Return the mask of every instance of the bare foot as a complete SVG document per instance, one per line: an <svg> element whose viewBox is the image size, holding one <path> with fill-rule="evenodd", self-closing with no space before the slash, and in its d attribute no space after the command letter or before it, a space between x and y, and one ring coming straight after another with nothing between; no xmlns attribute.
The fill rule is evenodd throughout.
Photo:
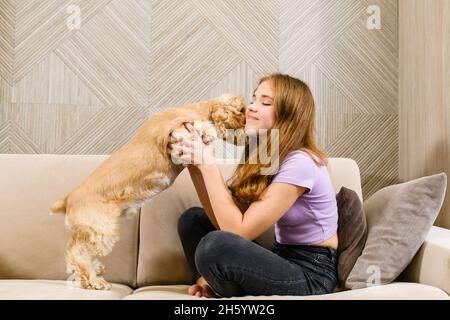
<svg viewBox="0 0 450 320"><path fill-rule="evenodd" d="M206 281L203 277L201 277L195 282L197 283L193 285L188 289L188 293L195 296L200 297L213 298L217 297Z"/></svg>
<svg viewBox="0 0 450 320"><path fill-rule="evenodd" d="M203 291L202 287L196 284L192 285L188 290L188 293L192 295L194 295L198 297L201 297L202 295L202 289Z"/></svg>

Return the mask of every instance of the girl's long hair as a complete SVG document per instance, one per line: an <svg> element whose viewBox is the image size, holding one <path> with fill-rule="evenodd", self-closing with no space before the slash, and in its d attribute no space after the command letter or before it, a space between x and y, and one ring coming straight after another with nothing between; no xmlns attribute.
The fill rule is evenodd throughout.
<svg viewBox="0 0 450 320"><path fill-rule="evenodd" d="M285 74L273 73L260 79L257 88L263 81L269 81L274 95L273 105L275 114L275 122L272 128L267 130L267 134L254 137L246 137L243 157L231 178L227 181L227 185L234 199L242 203L251 204L251 202L259 200L262 192L271 182L276 172L272 174L261 174L261 169L268 167L262 164L268 164L267 159L260 161L260 148L267 148L264 154L270 159L269 165L275 163L281 164L288 153L297 150L301 150L309 154L317 165L327 165L327 156L317 146L314 134L315 114L315 106L312 94L307 84L300 80ZM273 129L278 129L279 144L275 153L271 154L271 138ZM255 143L249 143L249 139L260 139ZM252 159L258 159L258 161L249 161Z"/></svg>

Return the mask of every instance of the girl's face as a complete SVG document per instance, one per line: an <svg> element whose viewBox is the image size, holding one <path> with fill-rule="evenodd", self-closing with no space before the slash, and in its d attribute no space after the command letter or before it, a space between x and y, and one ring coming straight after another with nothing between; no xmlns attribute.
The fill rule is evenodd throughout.
<svg viewBox="0 0 450 320"><path fill-rule="evenodd" d="M257 135L260 129L271 129L275 122L275 114L273 104L273 94L271 86L269 81L263 81L258 87L253 96L251 103L246 106L245 113L246 118L245 131L247 135L253 136Z"/></svg>

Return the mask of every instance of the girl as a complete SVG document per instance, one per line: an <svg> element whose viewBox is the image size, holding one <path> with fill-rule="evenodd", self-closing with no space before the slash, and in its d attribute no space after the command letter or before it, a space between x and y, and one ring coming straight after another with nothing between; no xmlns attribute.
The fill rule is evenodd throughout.
<svg viewBox="0 0 450 320"><path fill-rule="evenodd" d="M199 297L225 297L249 295L311 295L332 293L337 283L337 251L338 245L337 228L338 216L335 192L326 168L327 158L317 147L314 137L315 106L311 91L305 83L288 75L275 73L262 78L254 92L252 101L245 110L246 118L245 132L247 137L244 154L245 162L238 164L236 171L226 185L213 155L213 144L205 145L190 124L184 124L191 133L192 140L186 142L181 136L174 134L177 141L170 146L180 160L189 163L188 169L203 207L193 207L184 212L179 219L178 230L185 254L193 275L193 282L188 292ZM262 163L249 162L250 155L265 147L269 150L274 129L278 130L279 142L279 152L269 155L273 161L278 157L280 165L274 175L261 174ZM272 248L268 250L252 241L275 224L275 236ZM267 130L267 141L253 149L248 142L249 138L256 138L263 128Z"/></svg>

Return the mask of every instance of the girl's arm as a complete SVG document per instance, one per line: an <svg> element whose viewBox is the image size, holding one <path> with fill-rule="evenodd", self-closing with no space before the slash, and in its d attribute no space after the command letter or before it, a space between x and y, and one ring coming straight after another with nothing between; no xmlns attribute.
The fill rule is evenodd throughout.
<svg viewBox="0 0 450 320"><path fill-rule="evenodd" d="M220 229L216 219L214 215L213 211L208 195L204 182L202 175L200 171L196 166L192 165L188 165L188 169L192 180L194 185L200 201L210 221L215 227L218 231Z"/></svg>
<svg viewBox="0 0 450 320"><path fill-rule="evenodd" d="M216 229L220 229L214 214L203 178L201 171L197 167L192 165L188 165L188 169L192 180L201 203L209 219ZM247 210L249 206L247 204L241 203L233 199L234 202L242 214Z"/></svg>
<svg viewBox="0 0 450 320"><path fill-rule="evenodd" d="M200 174L193 168L189 170L191 174L199 197L204 207L206 213L215 227L218 229L235 233L251 240L253 240L264 232L284 215L306 188L288 183L272 183L264 190L260 196L260 200L253 202L243 214L234 201L224 181L219 168L214 159L213 152L213 144L205 145L199 135L195 130L192 125L188 124L186 128L192 133L192 140L183 141L181 146L173 145L173 151L178 154L179 159L185 162L197 164Z"/></svg>
<svg viewBox="0 0 450 320"><path fill-rule="evenodd" d="M284 215L306 188L286 183L272 183L262 192L260 200L253 202L243 215L230 194L217 164L198 165L198 167L203 178L204 186L207 192L210 206L217 223L221 230L229 231L240 235L251 240L255 239L264 232Z"/></svg>

